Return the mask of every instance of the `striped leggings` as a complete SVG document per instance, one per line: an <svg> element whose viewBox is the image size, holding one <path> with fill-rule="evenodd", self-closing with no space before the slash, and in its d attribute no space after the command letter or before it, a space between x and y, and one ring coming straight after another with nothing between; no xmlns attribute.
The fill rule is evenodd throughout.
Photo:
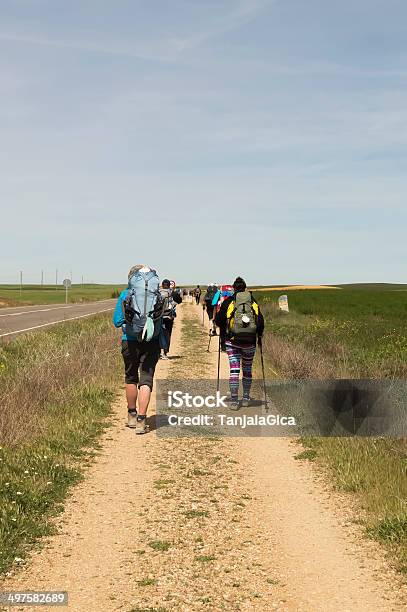
<svg viewBox="0 0 407 612"><path fill-rule="evenodd" d="M243 396L247 398L249 397L252 382L252 365L256 349L256 345L244 345L233 343L230 341L226 341L226 351L229 359L230 371L230 376L229 380L231 396L232 401L237 401L238 397L239 381L240 369L242 364Z"/></svg>

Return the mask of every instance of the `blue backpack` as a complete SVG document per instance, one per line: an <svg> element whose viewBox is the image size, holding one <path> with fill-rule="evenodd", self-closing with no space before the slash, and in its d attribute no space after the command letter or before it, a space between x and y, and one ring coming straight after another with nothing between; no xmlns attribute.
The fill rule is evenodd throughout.
<svg viewBox="0 0 407 612"><path fill-rule="evenodd" d="M125 322L125 332L127 336L138 341L149 341L159 336L163 311L163 300L159 290L159 281L158 276L155 270L150 270L146 273L139 270L129 279L127 295L123 302L123 311Z"/></svg>

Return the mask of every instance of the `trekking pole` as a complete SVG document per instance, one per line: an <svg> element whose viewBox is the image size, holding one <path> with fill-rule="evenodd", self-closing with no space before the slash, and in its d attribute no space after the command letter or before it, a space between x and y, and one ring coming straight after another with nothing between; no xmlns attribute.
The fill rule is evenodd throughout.
<svg viewBox="0 0 407 612"><path fill-rule="evenodd" d="M209 341L208 345L207 352L210 352L210 346L212 337L211 330L209 333Z"/></svg>
<svg viewBox="0 0 407 612"><path fill-rule="evenodd" d="M202 324L204 327L204 317L205 309L205 305L203 302L202 307Z"/></svg>
<svg viewBox="0 0 407 612"><path fill-rule="evenodd" d="M219 333L218 353L217 375L217 391L219 394L220 384L220 365L221 345L221 333Z"/></svg>
<svg viewBox="0 0 407 612"><path fill-rule="evenodd" d="M263 338L259 337L258 342L260 350L261 360L262 371L263 383L264 396L265 408L266 412L268 412L267 396L266 385L265 374L264 361L262 345L262 339Z"/></svg>

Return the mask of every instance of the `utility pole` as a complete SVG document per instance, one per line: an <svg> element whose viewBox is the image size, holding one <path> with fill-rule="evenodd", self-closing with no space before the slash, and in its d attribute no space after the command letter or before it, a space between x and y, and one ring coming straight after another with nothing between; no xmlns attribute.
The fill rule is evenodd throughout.
<svg viewBox="0 0 407 612"><path fill-rule="evenodd" d="M20 271L20 297L22 294L23 278L23 273L24 272Z"/></svg>
<svg viewBox="0 0 407 612"><path fill-rule="evenodd" d="M82 288L83 290L84 282L84 278L82 274L81 283Z"/></svg>
<svg viewBox="0 0 407 612"><path fill-rule="evenodd" d="M44 272L45 271L41 270L41 286L43 289L44 281Z"/></svg>
<svg viewBox="0 0 407 612"><path fill-rule="evenodd" d="M72 284L72 270L70 270L70 278Z"/></svg>
<svg viewBox="0 0 407 612"><path fill-rule="evenodd" d="M55 290L59 289L58 288L58 269L56 269L55 284Z"/></svg>

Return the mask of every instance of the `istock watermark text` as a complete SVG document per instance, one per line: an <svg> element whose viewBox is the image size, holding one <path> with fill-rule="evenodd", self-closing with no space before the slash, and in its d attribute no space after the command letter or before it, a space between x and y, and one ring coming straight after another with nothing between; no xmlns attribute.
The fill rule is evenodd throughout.
<svg viewBox="0 0 407 612"><path fill-rule="evenodd" d="M225 395L221 395L218 390L215 395L209 395L205 396L201 395L194 395L188 392L176 391L168 391L167 396L167 408L200 408L204 407L211 408L227 408L227 402L226 404L227 396Z"/></svg>

